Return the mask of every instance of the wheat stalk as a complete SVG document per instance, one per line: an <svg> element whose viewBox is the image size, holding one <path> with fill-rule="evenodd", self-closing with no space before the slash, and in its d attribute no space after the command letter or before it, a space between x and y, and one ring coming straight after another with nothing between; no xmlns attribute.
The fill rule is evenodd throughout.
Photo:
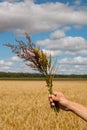
<svg viewBox="0 0 87 130"><path fill-rule="evenodd" d="M49 94L52 94L53 92L53 80L54 76L53 72L55 68L55 65L52 65L52 57L50 54L49 59L46 54L46 53L43 52L40 48L36 47L36 45L31 42L31 40L30 36L26 33L25 32L26 36L26 37L28 41L27 43L22 42L24 41L18 40L20 41L16 40L17 44L18 43L17 45L13 45L8 43L9 44L3 44L6 46L11 48L13 53L18 54L16 55L20 57L21 58L25 60L23 61L28 61L30 62L26 64L31 67L33 69L38 71L44 75L46 83L48 88ZM57 111L59 110L58 105L58 103L57 105L55 101L55 105L54 110Z"/></svg>

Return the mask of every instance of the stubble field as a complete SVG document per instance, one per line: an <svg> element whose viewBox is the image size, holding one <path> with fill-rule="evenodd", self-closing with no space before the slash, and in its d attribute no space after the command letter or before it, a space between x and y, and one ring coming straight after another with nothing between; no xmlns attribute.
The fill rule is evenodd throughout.
<svg viewBox="0 0 87 130"><path fill-rule="evenodd" d="M56 115L54 111L50 109L48 98L48 92L44 81L0 81L0 130L87 130L87 122L84 121L74 114L70 112L67 112L60 110L60 112ZM54 81L54 91L62 91L68 98L72 100L80 103L86 106L87 106L87 81Z"/></svg>

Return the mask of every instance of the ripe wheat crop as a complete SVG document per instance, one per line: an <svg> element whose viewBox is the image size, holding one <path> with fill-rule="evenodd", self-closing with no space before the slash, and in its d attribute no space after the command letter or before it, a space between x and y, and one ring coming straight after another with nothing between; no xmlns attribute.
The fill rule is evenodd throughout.
<svg viewBox="0 0 87 130"><path fill-rule="evenodd" d="M70 112L66 112L61 110L60 111L57 116L55 113L50 107L47 96L48 96L48 91L46 90L45 83L44 81L0 81L0 130L86 130L87 128L87 123L81 119L77 116ZM62 91L66 96L72 100L80 103L87 106L87 81L58 81L54 81L54 91Z"/></svg>

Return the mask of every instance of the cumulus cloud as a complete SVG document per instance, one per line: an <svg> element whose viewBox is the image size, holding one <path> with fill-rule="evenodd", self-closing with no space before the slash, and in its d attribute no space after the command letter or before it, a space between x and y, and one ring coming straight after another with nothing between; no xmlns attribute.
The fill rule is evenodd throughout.
<svg viewBox="0 0 87 130"><path fill-rule="evenodd" d="M12 3L15 2L20 2L20 0L1 0L4 1Z"/></svg>
<svg viewBox="0 0 87 130"><path fill-rule="evenodd" d="M11 59L11 61L15 62L19 62L23 60L21 59L17 56L13 56Z"/></svg>
<svg viewBox="0 0 87 130"><path fill-rule="evenodd" d="M6 72L13 70L13 72L15 67L19 68L20 67L20 63L22 63L23 64L21 59L19 57L15 56L14 56L10 58L5 60L0 60L0 71L6 71L4 72L8 71ZM19 64L18 66L16 65ZM23 68L22 69L23 71Z"/></svg>
<svg viewBox="0 0 87 130"><path fill-rule="evenodd" d="M84 38L80 37L76 37L69 36L65 37L64 38L51 41L50 42L50 46L48 46L46 47L50 49L54 48L55 50L58 49L69 50L73 51L77 50L84 49L86 48L87 50L87 42ZM56 44L51 44L53 43L55 43ZM53 45L53 46L52 47L52 45ZM51 43L51 42L52 42L52 43Z"/></svg>
<svg viewBox="0 0 87 130"><path fill-rule="evenodd" d="M77 5L77 6L81 4L81 0L75 0L75 5Z"/></svg>
<svg viewBox="0 0 87 130"><path fill-rule="evenodd" d="M43 40L37 41L37 45L39 46L43 46L45 49L49 50L54 51L55 55L58 54L55 52L59 51L63 52L60 54L69 55L87 55L87 40L80 36L76 37L70 36L66 36L65 32L69 29L71 28L66 28L68 29L57 30L51 33L50 38Z"/></svg>
<svg viewBox="0 0 87 130"><path fill-rule="evenodd" d="M84 38L80 37L78 37L66 36L66 37L58 39L47 39L42 41L38 41L37 44L40 45L44 45L42 46L46 45L46 48L49 49L58 50L56 49L69 50L73 51L83 49L87 49L87 42Z"/></svg>
<svg viewBox="0 0 87 130"><path fill-rule="evenodd" d="M48 58L50 55L53 57L62 55L62 51L59 50L54 52L55 51L51 51L49 50L43 49L43 52L47 54Z"/></svg>
<svg viewBox="0 0 87 130"><path fill-rule="evenodd" d="M61 30L61 31L58 30L56 31L52 33L51 32L51 37L52 39L56 39L60 38L65 37L65 35L64 31Z"/></svg>
<svg viewBox="0 0 87 130"><path fill-rule="evenodd" d="M59 74L86 74L87 72L87 59L86 57L78 56L79 57L67 58L58 59L57 68L56 73ZM34 73L36 72L32 70L29 66L25 65L25 63L23 62L19 62L21 61L16 58L18 57L10 57L12 58L8 59L8 61L4 60L0 60L0 71L9 72L7 71L16 72L27 72L31 73L34 72Z"/></svg>
<svg viewBox="0 0 87 130"><path fill-rule="evenodd" d="M60 74L87 74L87 58L79 56L78 57L70 58L64 58L60 60L59 60L58 64L58 68L57 73Z"/></svg>
<svg viewBox="0 0 87 130"><path fill-rule="evenodd" d="M0 60L0 71L7 71L11 68L13 64L12 61L10 61Z"/></svg>
<svg viewBox="0 0 87 130"><path fill-rule="evenodd" d="M57 39L65 37L66 33L65 35L65 32L70 30L71 28L68 26L65 27L60 30L53 31L50 36L51 39Z"/></svg>
<svg viewBox="0 0 87 130"><path fill-rule="evenodd" d="M60 74L87 74L87 66L83 65L59 65L58 68L57 72L55 73Z"/></svg>
<svg viewBox="0 0 87 130"><path fill-rule="evenodd" d="M71 55L76 56L74 55L80 56L78 55L82 56L87 55L87 49L85 47L84 49L80 50L82 49L76 51L72 50L74 51L67 51L66 50L65 55Z"/></svg>
<svg viewBox="0 0 87 130"><path fill-rule="evenodd" d="M14 57L11 57L5 60L0 60L0 71L7 72L28 72L31 73L36 71L33 71L30 67L26 65L26 62L23 62L23 60L16 56L12 56Z"/></svg>
<svg viewBox="0 0 87 130"><path fill-rule="evenodd" d="M87 65L87 58L79 56L78 57L70 58L65 58L60 60L59 63L62 64L71 64L74 65L72 64L79 65Z"/></svg>
<svg viewBox="0 0 87 130"><path fill-rule="evenodd" d="M31 34L32 33L47 31L52 30L66 24L86 25L87 25L87 12L85 10L77 8L77 10L74 9L74 7L70 7L69 5L57 2L55 3L49 3L39 4L35 4L34 1L29 0L25 0L21 2L14 2L14 3L8 0L9 1L0 2L0 18L1 16L0 23L0 32L4 31L13 30L16 32L21 34L21 32L24 33L26 31ZM61 35L63 35L62 33Z"/></svg>
<svg viewBox="0 0 87 130"><path fill-rule="evenodd" d="M7 61L7 62L4 60L0 60L0 66L12 66L13 63L11 61Z"/></svg>

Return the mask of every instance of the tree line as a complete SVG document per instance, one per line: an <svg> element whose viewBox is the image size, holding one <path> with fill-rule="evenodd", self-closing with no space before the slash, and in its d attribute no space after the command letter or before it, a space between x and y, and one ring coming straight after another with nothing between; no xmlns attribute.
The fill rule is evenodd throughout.
<svg viewBox="0 0 87 130"><path fill-rule="evenodd" d="M0 78L25 78L30 79L37 78L41 79L45 77L41 74L37 73L22 73L8 72L0 72ZM58 74L54 75L55 80L56 79L59 78L57 79L61 78L59 79L64 78L62 79L71 78L78 78L87 79L87 75L73 75L75 74L69 75L56 75Z"/></svg>

